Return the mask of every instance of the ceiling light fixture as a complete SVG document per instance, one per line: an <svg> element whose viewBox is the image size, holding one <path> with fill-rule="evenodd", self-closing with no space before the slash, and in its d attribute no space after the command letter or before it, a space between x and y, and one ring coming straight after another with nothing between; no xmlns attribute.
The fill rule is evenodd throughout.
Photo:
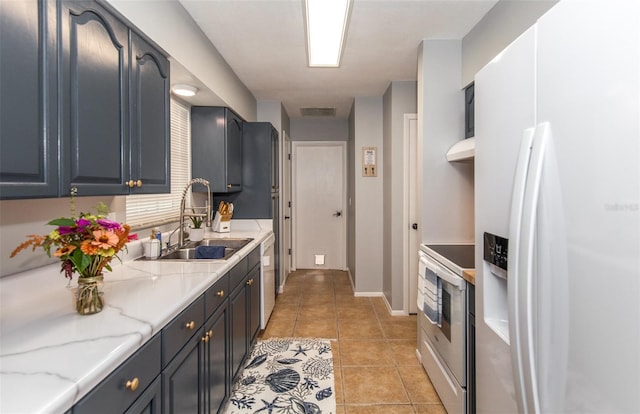
<svg viewBox="0 0 640 414"><path fill-rule="evenodd" d="M343 46L346 36L346 31L348 23L351 6L351 0L305 0L306 25L308 60L310 67L339 67Z"/></svg>
<svg viewBox="0 0 640 414"><path fill-rule="evenodd" d="M184 84L177 84L173 85L172 90L175 94L182 96L189 97L193 96L198 92L198 88L195 87L190 85Z"/></svg>

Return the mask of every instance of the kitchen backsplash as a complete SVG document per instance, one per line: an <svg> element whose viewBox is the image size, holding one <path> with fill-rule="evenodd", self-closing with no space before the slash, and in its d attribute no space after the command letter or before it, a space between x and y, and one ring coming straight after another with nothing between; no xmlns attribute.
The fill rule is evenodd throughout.
<svg viewBox="0 0 640 414"><path fill-rule="evenodd" d="M16 246L26 240L26 235L37 234L44 235L53 230L53 226L46 225L50 220L61 217L68 217L70 213L70 198L53 198L49 199L11 200L0 200L0 278L5 276L39 267L57 261L57 259L49 259L41 248L33 252L26 250L13 258L9 258L10 253L14 250ZM87 211L95 211L95 207L101 202L107 205L116 215L115 219L120 222L125 221L125 196L101 196L99 197L76 197L76 212Z"/></svg>

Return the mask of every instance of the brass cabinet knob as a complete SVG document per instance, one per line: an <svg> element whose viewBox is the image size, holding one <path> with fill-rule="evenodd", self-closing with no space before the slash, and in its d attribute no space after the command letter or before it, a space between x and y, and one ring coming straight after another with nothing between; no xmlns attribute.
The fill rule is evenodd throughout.
<svg viewBox="0 0 640 414"><path fill-rule="evenodd" d="M201 339L201 341L207 343L209 341L209 337L208 334L204 336Z"/></svg>
<svg viewBox="0 0 640 414"><path fill-rule="evenodd" d="M139 379L136 377L132 380L127 381L125 385L126 389L130 390L131 391L136 391L136 390L139 386Z"/></svg>
<svg viewBox="0 0 640 414"><path fill-rule="evenodd" d="M225 293L224 290L221 290L219 291L215 294L219 297L223 297Z"/></svg>
<svg viewBox="0 0 640 414"><path fill-rule="evenodd" d="M207 334L210 338L212 337L214 332L212 331L214 330L209 330Z"/></svg>
<svg viewBox="0 0 640 414"><path fill-rule="evenodd" d="M129 188L133 188L135 185L134 181L132 180L128 180L130 181L126 182L126 184Z"/></svg>
<svg viewBox="0 0 640 414"><path fill-rule="evenodd" d="M136 181L136 185L139 189L141 187L143 183L142 184L142 180L138 180Z"/></svg>
<svg viewBox="0 0 640 414"><path fill-rule="evenodd" d="M246 285L251 286L253 285L254 281L253 277L252 279L249 279L246 283Z"/></svg>
<svg viewBox="0 0 640 414"><path fill-rule="evenodd" d="M191 321L187 323L186 322L185 326L187 329L192 330L193 330L195 326L195 322L193 321Z"/></svg>
<svg viewBox="0 0 640 414"><path fill-rule="evenodd" d="M227 184L227 188L231 188L234 186L231 184Z"/></svg>

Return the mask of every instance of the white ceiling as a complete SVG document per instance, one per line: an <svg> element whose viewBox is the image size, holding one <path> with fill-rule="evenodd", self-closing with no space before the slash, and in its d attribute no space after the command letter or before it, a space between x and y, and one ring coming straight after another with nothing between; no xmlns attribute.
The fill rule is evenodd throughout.
<svg viewBox="0 0 640 414"><path fill-rule="evenodd" d="M307 64L303 0L179 0L242 81L258 100L273 100L282 102L291 118L300 118L300 107L335 107L339 118L347 117L355 96L381 96L391 81L416 80L417 49L421 39L462 39L498 0L353 0L350 22L340 68L309 68Z"/></svg>

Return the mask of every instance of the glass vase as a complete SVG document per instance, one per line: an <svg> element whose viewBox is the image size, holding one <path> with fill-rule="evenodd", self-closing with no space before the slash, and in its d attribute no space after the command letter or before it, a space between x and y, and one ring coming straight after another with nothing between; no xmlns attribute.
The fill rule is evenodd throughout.
<svg viewBox="0 0 640 414"><path fill-rule="evenodd" d="M78 277L78 287L74 291L74 305L76 312L84 316L101 312L104 306L103 276L101 275L91 277Z"/></svg>

